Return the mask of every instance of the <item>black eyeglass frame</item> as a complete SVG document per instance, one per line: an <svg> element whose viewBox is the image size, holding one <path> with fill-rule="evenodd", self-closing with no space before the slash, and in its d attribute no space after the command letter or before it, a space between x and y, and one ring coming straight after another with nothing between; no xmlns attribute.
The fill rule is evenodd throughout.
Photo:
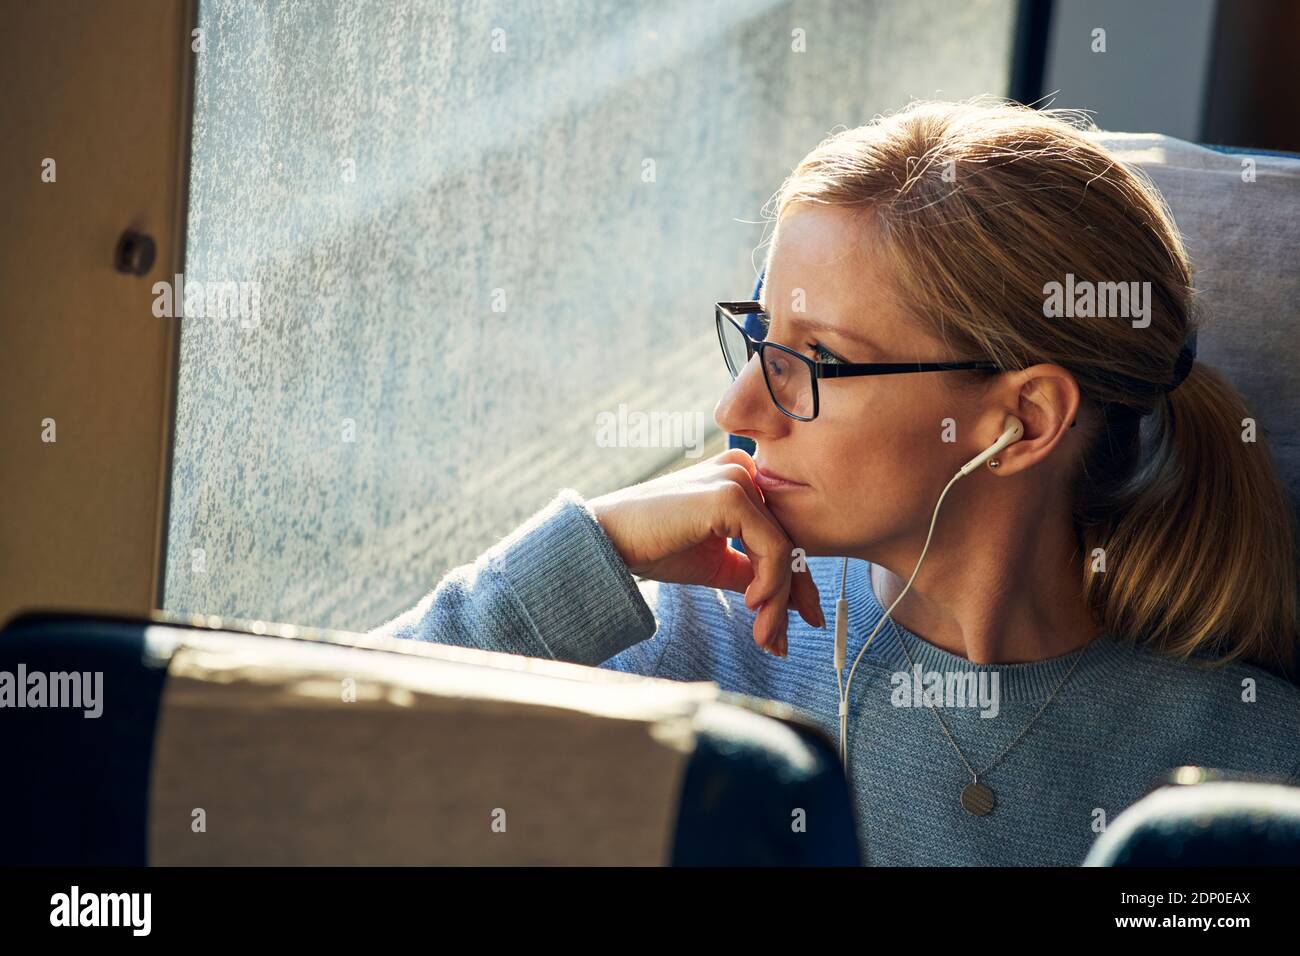
<svg viewBox="0 0 1300 956"><path fill-rule="evenodd" d="M934 362L878 363L828 363L818 362L788 347L776 343L753 339L735 316L767 313L761 303L756 301L729 301L715 303L715 321L719 342L725 361L734 381L742 369L734 369L725 343L723 321L729 321L743 335L747 348L747 363L758 352L765 383L774 404L782 413L798 421L812 421L819 413L818 379L958 370L976 370L1003 371L995 362L977 360ZM770 347L798 360L808 366L811 373L813 408L812 415L808 417L797 415L785 408L776 397L762 352Z"/></svg>

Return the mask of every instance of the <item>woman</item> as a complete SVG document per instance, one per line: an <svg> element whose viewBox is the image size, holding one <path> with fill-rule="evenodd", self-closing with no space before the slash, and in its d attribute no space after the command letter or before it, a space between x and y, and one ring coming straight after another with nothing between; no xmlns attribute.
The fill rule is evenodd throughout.
<svg viewBox="0 0 1300 956"><path fill-rule="evenodd" d="M685 680L715 680L725 689L789 702L843 740L865 856L873 864L1079 864L1101 830L1171 768L1190 763L1300 780L1294 517L1264 442L1242 441L1243 401L1220 373L1194 361L1191 274L1181 239L1155 190L1059 115L980 102L922 104L828 138L801 162L774 198L776 227L765 273L759 338L789 351L745 341L745 310L719 309L718 330L735 379L714 413L721 429L756 441L754 458L737 449L644 484L586 501L570 489L473 564L451 571L425 600L380 631ZM847 603L846 666L839 670L826 611L842 587ZM867 363L958 363L947 367L834 371Z"/></svg>

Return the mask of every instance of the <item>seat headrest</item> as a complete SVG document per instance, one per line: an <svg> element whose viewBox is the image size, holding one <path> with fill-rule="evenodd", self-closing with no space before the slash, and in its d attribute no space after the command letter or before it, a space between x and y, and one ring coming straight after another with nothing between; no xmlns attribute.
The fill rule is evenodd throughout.
<svg viewBox="0 0 1300 956"><path fill-rule="evenodd" d="M1196 360L1218 368L1241 390L1263 437L1267 439L1295 507L1300 508L1300 268L1300 157L1266 153L1231 152L1203 147L1165 135L1099 132L1091 135L1126 164L1145 173L1162 194L1183 237L1192 265L1200 330Z"/></svg>

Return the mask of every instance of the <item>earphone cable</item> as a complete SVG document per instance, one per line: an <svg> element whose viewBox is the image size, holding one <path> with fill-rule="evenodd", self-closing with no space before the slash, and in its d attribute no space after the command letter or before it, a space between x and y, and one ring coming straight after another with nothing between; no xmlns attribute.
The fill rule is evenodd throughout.
<svg viewBox="0 0 1300 956"><path fill-rule="evenodd" d="M852 680L855 674L858 664L878 633L912 585L930 545L940 508L946 495L956 481L963 477L963 473L960 469L948 483L939 497L934 510L926 540L913 572L904 588L886 611L861 648L850 670L847 685L842 681L842 668L837 668L837 681L840 686L839 716L840 726L840 755L847 772L848 767L847 746L847 712ZM845 557L843 566L840 599L845 600L848 557Z"/></svg>

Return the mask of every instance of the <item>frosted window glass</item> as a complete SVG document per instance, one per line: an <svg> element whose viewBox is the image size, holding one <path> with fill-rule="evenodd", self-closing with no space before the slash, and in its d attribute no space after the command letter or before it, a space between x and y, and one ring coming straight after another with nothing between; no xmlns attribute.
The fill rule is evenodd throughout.
<svg viewBox="0 0 1300 956"><path fill-rule="evenodd" d="M169 609L351 629L372 627L418 600L448 568L472 559L567 485L591 496L634 482L687 455L689 447L602 447L597 416L658 411L701 420L716 438L712 409L727 381L712 325L712 302L750 296L764 237L760 209L798 159L837 125L857 125L916 96L954 98L1007 90L1014 6L1011 0L886 2L441 3L416 1L283 4L206 0L200 4L186 280L256 283L257 316L183 319L165 606Z"/></svg>

